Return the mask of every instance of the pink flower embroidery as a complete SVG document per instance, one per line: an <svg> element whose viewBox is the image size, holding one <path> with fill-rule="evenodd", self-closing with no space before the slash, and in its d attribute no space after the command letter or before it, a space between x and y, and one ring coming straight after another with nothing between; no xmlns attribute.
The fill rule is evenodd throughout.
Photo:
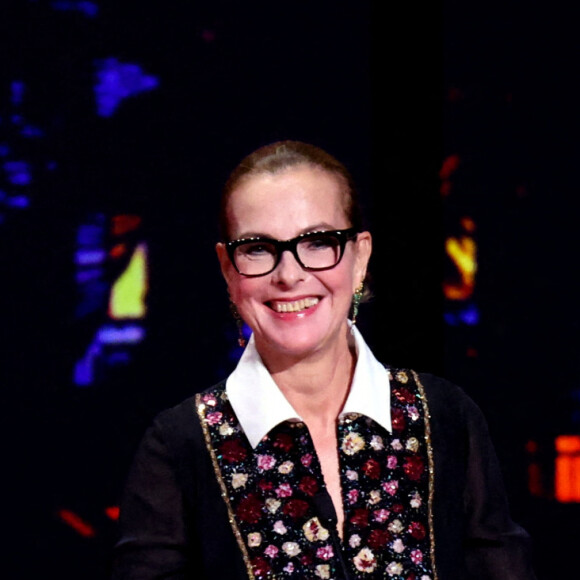
<svg viewBox="0 0 580 580"><path fill-rule="evenodd" d="M279 550L276 546L272 545L270 545L264 550L264 554L271 558L275 558L277 555Z"/></svg>
<svg viewBox="0 0 580 580"><path fill-rule="evenodd" d="M386 522L388 518L390 513L389 510L385 509L379 509L374 511L373 518L374 520L380 523Z"/></svg>
<svg viewBox="0 0 580 580"><path fill-rule="evenodd" d="M211 425L215 425L219 423L224 415L220 412L213 412L207 414L206 417L207 422Z"/></svg>
<svg viewBox="0 0 580 580"><path fill-rule="evenodd" d="M385 492L392 496L396 494L399 486L399 482L396 480L391 480L391 481L384 482L382 486Z"/></svg>
<svg viewBox="0 0 580 580"><path fill-rule="evenodd" d="M289 483L282 483L276 490L276 492L277 496L281 498L288 497L292 496L293 491Z"/></svg>
<svg viewBox="0 0 580 580"><path fill-rule="evenodd" d="M323 560L327 560L331 559L334 555L332 547L330 545L326 545L317 549L316 556L321 559Z"/></svg>
<svg viewBox="0 0 580 580"><path fill-rule="evenodd" d="M276 459L270 455L257 455L257 465L259 469L263 471L272 469L276 463Z"/></svg>

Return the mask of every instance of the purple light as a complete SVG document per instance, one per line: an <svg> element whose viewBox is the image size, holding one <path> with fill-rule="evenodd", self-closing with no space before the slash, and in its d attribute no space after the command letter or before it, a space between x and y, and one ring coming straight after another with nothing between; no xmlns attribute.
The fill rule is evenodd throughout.
<svg viewBox="0 0 580 580"><path fill-rule="evenodd" d="M95 85L95 93L97 104L97 111L99 116L106 117L112 116L123 99L154 89L158 86L159 82L156 77L144 73L139 65L130 63L121 63L114 57L97 62L97 81Z"/></svg>

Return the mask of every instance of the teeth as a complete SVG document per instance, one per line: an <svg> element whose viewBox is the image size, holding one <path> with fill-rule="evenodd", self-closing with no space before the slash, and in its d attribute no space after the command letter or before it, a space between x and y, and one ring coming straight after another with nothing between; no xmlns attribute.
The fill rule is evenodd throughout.
<svg viewBox="0 0 580 580"><path fill-rule="evenodd" d="M274 303L274 310L279 313L284 312L297 312L309 308L313 306L319 302L319 298L307 298L292 302L278 302Z"/></svg>

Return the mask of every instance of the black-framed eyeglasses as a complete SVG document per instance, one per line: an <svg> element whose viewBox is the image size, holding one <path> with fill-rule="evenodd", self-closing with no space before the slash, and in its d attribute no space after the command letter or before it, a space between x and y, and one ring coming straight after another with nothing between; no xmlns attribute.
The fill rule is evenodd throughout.
<svg viewBox="0 0 580 580"><path fill-rule="evenodd" d="M356 239L358 233L355 227L341 230L317 231L302 234L290 240L282 241L266 237L259 237L247 238L226 242L226 250L236 270L242 275L249 277L255 277L269 274L277 267L284 251L290 251L302 268L308 271L318 271L330 269L336 266L342 259L347 241Z"/></svg>

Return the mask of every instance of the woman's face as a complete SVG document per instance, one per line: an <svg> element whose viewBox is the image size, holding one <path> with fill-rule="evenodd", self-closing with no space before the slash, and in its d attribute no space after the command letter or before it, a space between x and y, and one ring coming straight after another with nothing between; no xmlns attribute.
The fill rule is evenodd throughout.
<svg viewBox="0 0 580 580"><path fill-rule="evenodd" d="M257 348L266 361L276 357L302 358L346 344L347 318L353 293L364 278L371 251L371 238L368 232L359 233L356 241L347 242L342 260L332 269L321 271L305 271L290 252L283 252L280 262L274 271L261 277L245 277L237 272L228 257L224 244L216 245L222 271L227 282L231 298L241 316L254 332ZM324 170L306 165L300 165L275 174L256 175L242 181L231 194L227 215L231 239L264 236L280 240L287 240L311 231L344 229L351 226L346 216L339 178ZM302 300L311 306L301 308Z"/></svg>

